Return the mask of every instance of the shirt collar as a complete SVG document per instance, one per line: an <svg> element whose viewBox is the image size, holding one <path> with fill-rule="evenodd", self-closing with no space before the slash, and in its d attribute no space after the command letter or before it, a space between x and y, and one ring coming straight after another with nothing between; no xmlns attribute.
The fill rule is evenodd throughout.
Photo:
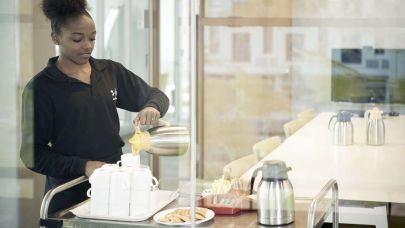
<svg viewBox="0 0 405 228"><path fill-rule="evenodd" d="M57 81L66 82L71 82L76 80L68 76L61 71L57 68L56 63L58 56L54 56L56 57L53 57L48 60L48 64L46 68L46 70L49 74L46 75L49 77ZM91 65L94 70L100 71L104 70L106 66L104 62L98 60L92 57L90 57L89 61Z"/></svg>
<svg viewBox="0 0 405 228"><path fill-rule="evenodd" d="M92 67L97 70L100 71L104 70L106 68L106 64L102 61L100 61L92 57L91 56L89 60Z"/></svg>

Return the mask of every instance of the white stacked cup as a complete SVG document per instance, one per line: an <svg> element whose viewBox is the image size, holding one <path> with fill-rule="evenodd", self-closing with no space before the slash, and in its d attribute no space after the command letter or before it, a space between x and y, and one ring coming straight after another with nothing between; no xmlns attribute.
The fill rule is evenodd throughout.
<svg viewBox="0 0 405 228"><path fill-rule="evenodd" d="M100 168L105 169L106 169L110 171L111 172L112 172L118 169L119 168L117 164L107 164L109 163L105 164Z"/></svg>
<svg viewBox="0 0 405 228"><path fill-rule="evenodd" d="M109 216L118 217L125 217L129 216L129 208L130 194L131 178L131 174L132 170L128 168L123 167L114 171L111 175L110 186L110 195L109 212Z"/></svg>
<svg viewBox="0 0 405 228"><path fill-rule="evenodd" d="M134 217L150 212L151 208L151 188L156 189L159 183L157 179L153 177L150 170L148 166L140 165L132 174L131 188L130 203L130 217Z"/></svg>
<svg viewBox="0 0 405 228"><path fill-rule="evenodd" d="M131 176L134 169L140 165L140 155L134 155L130 153L125 154L121 155L121 160L117 162L115 166L117 167L113 172L111 176L110 185L110 192L109 199L110 197L109 212L109 216L118 217L125 217L129 216L130 187L131 185Z"/></svg>
<svg viewBox="0 0 405 228"><path fill-rule="evenodd" d="M110 180L111 170L104 168L100 168L95 170L89 178L89 180L91 187L87 192L87 196L91 198L90 203L90 214L100 216L108 216L109 203L110 185Z"/></svg>
<svg viewBox="0 0 405 228"><path fill-rule="evenodd" d="M140 154L134 155L131 153L124 153L126 154L121 155L121 160L117 162L117 165L123 167L132 167L134 168L139 166L140 164Z"/></svg>

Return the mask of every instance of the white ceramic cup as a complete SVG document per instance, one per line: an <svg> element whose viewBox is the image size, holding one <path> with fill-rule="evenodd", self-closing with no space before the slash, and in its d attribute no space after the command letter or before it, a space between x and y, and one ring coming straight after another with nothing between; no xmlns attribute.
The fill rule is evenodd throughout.
<svg viewBox="0 0 405 228"><path fill-rule="evenodd" d="M125 217L129 216L130 191L131 181L131 177L132 169L123 167L114 171L111 175L110 188L109 212L109 216L118 217Z"/></svg>
<svg viewBox="0 0 405 228"><path fill-rule="evenodd" d="M145 214L149 213L151 208L151 194L150 190L138 190L132 189L131 191L130 210L130 216L132 217L136 217Z"/></svg>
<svg viewBox="0 0 405 228"><path fill-rule="evenodd" d="M134 155L131 153L126 153L122 155L121 156L121 160L117 162L117 165L123 167L138 167L140 164L140 155Z"/></svg>
<svg viewBox="0 0 405 228"><path fill-rule="evenodd" d="M100 168L110 170L111 172L116 170L120 168L119 167L117 164L107 164L109 163L105 164Z"/></svg>
<svg viewBox="0 0 405 228"><path fill-rule="evenodd" d="M159 189L158 187L154 187L151 189L150 204L150 210L152 210L158 207L159 207Z"/></svg>
<svg viewBox="0 0 405 228"><path fill-rule="evenodd" d="M135 217L149 212L153 207L152 202L156 203L156 198L154 193L152 196L152 189L154 190L158 189L159 182L151 173L150 168L141 164L138 168L133 170L131 181L131 185L130 208L130 216Z"/></svg>
<svg viewBox="0 0 405 228"><path fill-rule="evenodd" d="M109 199L110 185L110 180L111 172L107 169L99 168L94 171L93 174L89 177L89 181L92 187L87 191L87 196L91 198L90 203L90 214L94 215L103 216L108 216Z"/></svg>
<svg viewBox="0 0 405 228"><path fill-rule="evenodd" d="M159 184L159 182L156 177L153 176L148 166L144 165L140 165L138 168L133 170L132 177L131 188L134 189L139 190L148 189L149 191L153 188L157 188Z"/></svg>

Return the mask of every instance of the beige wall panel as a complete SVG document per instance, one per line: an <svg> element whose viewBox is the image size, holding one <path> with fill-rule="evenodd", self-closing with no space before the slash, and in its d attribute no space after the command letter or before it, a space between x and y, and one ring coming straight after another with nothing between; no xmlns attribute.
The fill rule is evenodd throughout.
<svg viewBox="0 0 405 228"><path fill-rule="evenodd" d="M209 164L209 168L205 168L204 178L218 178L222 173L222 167L229 162L242 156L252 153L252 149L253 144L262 139L274 135L278 135L282 133L282 126L274 121L274 115L278 113L282 116L290 112L290 100L289 90L275 91L273 84L277 76L243 75L229 76L207 75L205 78L204 117L204 150L205 164Z"/></svg>
<svg viewBox="0 0 405 228"><path fill-rule="evenodd" d="M19 0L19 4L20 14L24 14L31 15L33 11L33 4L34 4L38 3L38 0Z"/></svg>
<svg viewBox="0 0 405 228"><path fill-rule="evenodd" d="M206 17L242 17L246 18L269 17L275 18L280 17L282 18L287 17L291 17L292 9L292 0L246 0L242 1L222 0L205 0L205 7L204 9Z"/></svg>

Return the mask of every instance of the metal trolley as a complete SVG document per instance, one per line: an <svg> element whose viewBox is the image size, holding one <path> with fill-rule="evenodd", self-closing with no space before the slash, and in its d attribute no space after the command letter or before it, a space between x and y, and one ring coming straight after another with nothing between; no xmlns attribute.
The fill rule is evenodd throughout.
<svg viewBox="0 0 405 228"><path fill-rule="evenodd" d="M313 199L305 198L296 198L295 205L296 205L295 220L291 225L279 226L283 228L316 228L321 227L328 216L332 215L333 228L338 228L339 224L339 212L338 185L335 179L331 179ZM48 215L48 210L51 200L56 194L88 180L89 179L83 176L56 187L48 191L44 197L41 205L40 214L40 227L81 227L86 228L95 227L99 228L110 227L126 228L133 227L156 227L160 225L150 218L142 222L130 222L120 221L87 219L79 218L72 214L69 210L78 206L87 201L85 201L74 206L58 212L54 214ZM239 227L263 227L257 223L257 213L254 211L247 211L235 216L216 215L214 219L200 225L204 227L222 227L226 226ZM167 208L178 206L178 202L175 201L168 205ZM327 194L332 190L332 199L327 198Z"/></svg>

